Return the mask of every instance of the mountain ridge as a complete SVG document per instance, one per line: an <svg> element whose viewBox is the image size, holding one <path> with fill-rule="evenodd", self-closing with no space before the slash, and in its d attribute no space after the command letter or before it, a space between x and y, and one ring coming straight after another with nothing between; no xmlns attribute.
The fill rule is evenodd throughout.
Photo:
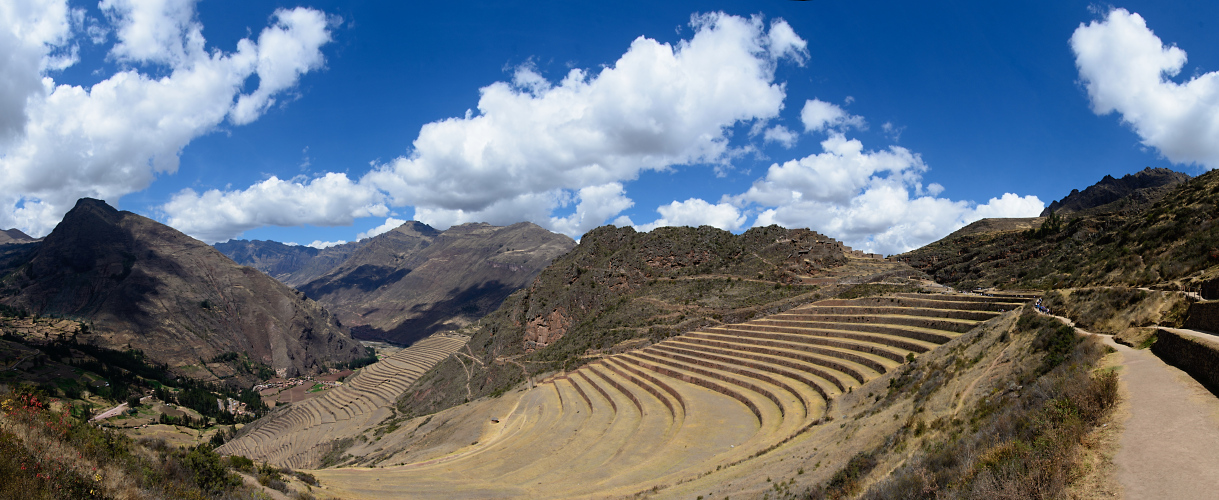
<svg viewBox="0 0 1219 500"><path fill-rule="evenodd" d="M134 348L186 375L204 380L233 378L244 385L256 379L253 373L240 373L209 361L226 353L245 353L284 376L322 372L328 364L365 357L365 349L351 337L349 331L319 304L251 267L239 266L215 249L172 228L130 212L116 210L102 201L83 197L50 234L22 257L6 261L0 282L3 303L39 314L79 319L92 326L78 341L116 349Z"/></svg>
<svg viewBox="0 0 1219 500"><path fill-rule="evenodd" d="M1118 200L1054 218L1033 230L954 234L920 248L894 257L930 275L938 282L962 288L991 287L1043 289L1098 285L1147 286L1178 290L1198 290L1203 282L1219 274L1210 269L1219 261L1219 208L1209 199L1219 192L1219 175L1212 171L1173 185L1156 187L1159 193L1137 190Z"/></svg>
<svg viewBox="0 0 1219 500"><path fill-rule="evenodd" d="M1065 214L1084 211L1100 207L1134 196L1153 202L1159 199L1167 190L1189 180L1189 175L1161 167L1153 169L1147 166L1144 170L1118 178L1106 175L1099 181L1081 191L1074 189L1064 199L1051 202L1039 216L1046 217L1053 213Z"/></svg>
<svg viewBox="0 0 1219 500"><path fill-rule="evenodd" d="M0 245L3 245L13 243L28 243L36 241L38 240L30 236L18 229L14 228L12 229L0 230Z"/></svg>
<svg viewBox="0 0 1219 500"><path fill-rule="evenodd" d="M466 223L441 231L417 221L409 221L396 228L368 239L319 250L285 245L281 243L237 240L219 244L215 247L240 264L255 266L321 303L353 329L358 338L408 344L436 332L457 329L494 310L512 292L528 284L549 263L575 246L575 241L528 222L499 227L484 223Z"/></svg>

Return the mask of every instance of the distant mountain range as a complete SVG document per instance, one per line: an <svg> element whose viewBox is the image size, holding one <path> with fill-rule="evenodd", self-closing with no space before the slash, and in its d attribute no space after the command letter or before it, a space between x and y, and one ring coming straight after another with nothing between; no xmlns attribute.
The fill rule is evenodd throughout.
<svg viewBox="0 0 1219 500"><path fill-rule="evenodd" d="M365 350L328 311L302 294L252 268L240 266L210 246L155 221L130 212L118 211L100 200L82 198L48 237L36 244L6 245L0 260L0 303L42 315L77 319L92 325L90 333L77 340L114 349L134 348L188 376L206 380L234 377L244 385L254 379L254 375L237 373L209 362L228 353L240 353L251 361L269 366L282 375L317 373L330 364L365 357Z"/></svg>
<svg viewBox="0 0 1219 500"><path fill-rule="evenodd" d="M36 239L29 236L23 232L17 229L10 229L6 230L0 230L0 245L15 243L27 243L37 241Z"/></svg>
<svg viewBox="0 0 1219 500"><path fill-rule="evenodd" d="M335 313L343 323L352 327L355 337L407 344L441 330L457 329L496 309L509 294L529 284L551 261L575 247L574 240L526 222L503 227L480 224L462 224L441 232L423 223L412 221L385 233L362 241L335 246L323 250L268 241L237 240L216 244L216 248L238 263L254 267L305 293Z"/></svg>

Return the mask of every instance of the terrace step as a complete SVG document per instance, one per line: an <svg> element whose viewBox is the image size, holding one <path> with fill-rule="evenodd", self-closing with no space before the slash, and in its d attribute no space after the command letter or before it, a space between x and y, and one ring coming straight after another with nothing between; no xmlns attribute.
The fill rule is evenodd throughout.
<svg viewBox="0 0 1219 500"><path fill-rule="evenodd" d="M421 497L585 497L628 496L657 484L678 484L723 466L732 466L778 446L822 422L835 398L903 364L909 355L929 352L1021 302L1009 299L950 295L907 294L849 300L831 299L753 321L690 332L638 350L602 357L569 373L556 374L516 397L530 409L510 418L521 431L433 465L408 466L382 479L376 490L388 493L406 491ZM318 471L320 475L343 476L345 471Z"/></svg>
<svg viewBox="0 0 1219 500"><path fill-rule="evenodd" d="M797 389L802 386L796 379L787 377L733 362L725 362L683 352L678 349L671 349L667 347L652 346L643 350L638 354L648 354L654 356L657 360L667 362L672 366L679 366L692 371L696 369L708 369L712 371L729 374L738 378L734 383L760 393L769 399L780 409L784 421L790 421L794 419L806 418L817 409L816 397L808 395L814 391Z"/></svg>
<svg viewBox="0 0 1219 500"><path fill-rule="evenodd" d="M662 342L655 347L694 357L705 357L714 361L738 364L742 366L768 372L801 382L815 397L806 397L806 406L813 406L827 402L838 393L835 389L838 385L825 378L829 373L812 366L774 357L714 348L681 342L680 340ZM825 376L809 371L810 369L825 373Z"/></svg>
<svg viewBox="0 0 1219 500"><path fill-rule="evenodd" d="M804 342L792 342L784 340L761 339L745 335L737 335L729 331L710 331L691 333L684 336L691 342L729 349L734 349L759 353L795 357L811 363L818 364L849 374L861 384L872 378L886 373L893 362L887 359L861 352L814 345ZM798 352L805 355L799 357Z"/></svg>
<svg viewBox="0 0 1219 500"><path fill-rule="evenodd" d="M733 325L732 331L752 331L756 332L839 338L861 342L872 343L918 353L926 352L937 347L939 343L902 336L886 334L874 334L824 328L809 328L798 322L771 322L763 320L749 323Z"/></svg>
<svg viewBox="0 0 1219 500"><path fill-rule="evenodd" d="M921 307L911 307L899 305L888 306L870 305L813 305L798 308L799 314L812 315L887 315L957 319L973 321L985 321L998 316L999 312L970 310L944 309Z"/></svg>
<svg viewBox="0 0 1219 500"><path fill-rule="evenodd" d="M858 323L909 326L959 333L965 333L977 325L980 321L949 319L951 318L933 318L897 315L846 315L824 314L805 314L798 312L789 312L773 315L774 319L809 322L848 323Z"/></svg>
<svg viewBox="0 0 1219 500"><path fill-rule="evenodd" d="M764 339L821 346L847 351L852 351L868 354L898 363L905 362L904 353L875 342L844 339L827 336L771 332L760 329L738 328L734 326L727 327L715 327L707 329L709 333L721 333L729 335L759 339Z"/></svg>

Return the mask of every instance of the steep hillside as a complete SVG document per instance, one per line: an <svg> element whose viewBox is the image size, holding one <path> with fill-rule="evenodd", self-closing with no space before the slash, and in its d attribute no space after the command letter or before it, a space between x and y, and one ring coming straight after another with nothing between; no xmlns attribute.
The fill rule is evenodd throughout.
<svg viewBox="0 0 1219 500"><path fill-rule="evenodd" d="M465 224L440 232L424 224L412 221L368 240L339 265L321 277L298 287L302 292L320 302L353 328L353 334L360 338L410 343L441 330L455 330L494 310L512 292L524 286L554 259L570 250L576 244L570 238L553 233L531 223L520 223L504 227L481 224Z"/></svg>
<svg viewBox="0 0 1219 500"><path fill-rule="evenodd" d="M710 227L664 227L643 234L630 229L605 226L586 233L576 249L557 259L526 288L509 296L497 310L470 329L469 357L450 358L422 377L404 398L399 409L408 416L430 413L480 396L504 391L534 374L563 369L573 369L600 356L639 348L699 328L745 321L837 294L855 284L923 275L907 266L853 251L834 240L806 229L789 230L775 226L751 229L740 236Z"/></svg>
<svg viewBox="0 0 1219 500"><path fill-rule="evenodd" d="M236 262L255 267L296 288L334 312L360 338L408 344L438 331L458 329L495 309L510 293L523 287L554 259L573 248L575 241L527 222L504 227L481 224L464 224L442 231L412 220L395 229L372 238L320 250L262 241L232 241L215 246Z"/></svg>
<svg viewBox="0 0 1219 500"><path fill-rule="evenodd" d="M1219 203L1219 174L1210 172L1169 188L1156 202L1133 196L1079 213L1049 218L1037 230L989 232L953 235L919 249L894 257L932 275L936 281L962 288L995 286L1039 289L1107 285L1131 285L1194 290L1215 273L1207 270L1219 263Z"/></svg>
<svg viewBox="0 0 1219 500"><path fill-rule="evenodd" d="M987 218L976 221L952 233L944 238L946 239L975 234L981 234L1014 231L1021 231L1038 228L1044 221L1045 217L1037 217L1035 218Z"/></svg>
<svg viewBox="0 0 1219 500"><path fill-rule="evenodd" d="M236 265L218 251L171 228L136 214L117 211L102 201L82 198L50 235L19 258L7 259L0 283L0 302L44 316L58 316L82 320L91 326L88 334L78 336L78 341L116 349L136 348L183 374L206 380L231 377L244 384L253 381L255 376L212 361L227 353L241 354L250 361L288 375L319 372L328 364L364 357L366 351L322 306L252 268Z"/></svg>
<svg viewBox="0 0 1219 500"><path fill-rule="evenodd" d="M1039 216L1045 217L1052 213L1066 214L1084 211L1110 204L1125 198L1133 198L1145 201L1156 201L1172 188L1190 179L1189 175L1164 168L1152 169L1148 167L1141 171L1118 178L1107 175L1100 181L1082 191L1075 189L1066 197L1061 200L1051 202Z"/></svg>

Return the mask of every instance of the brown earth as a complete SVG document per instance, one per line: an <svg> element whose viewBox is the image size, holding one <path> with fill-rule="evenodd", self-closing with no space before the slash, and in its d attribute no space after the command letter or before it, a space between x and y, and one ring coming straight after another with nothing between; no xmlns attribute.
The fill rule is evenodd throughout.
<svg viewBox="0 0 1219 500"><path fill-rule="evenodd" d="M945 237L946 238L952 238L975 234L981 234L1016 231L1023 231L1039 227L1044 220L1044 217L1033 217L1029 218L987 218L979 220L969 224Z"/></svg>

